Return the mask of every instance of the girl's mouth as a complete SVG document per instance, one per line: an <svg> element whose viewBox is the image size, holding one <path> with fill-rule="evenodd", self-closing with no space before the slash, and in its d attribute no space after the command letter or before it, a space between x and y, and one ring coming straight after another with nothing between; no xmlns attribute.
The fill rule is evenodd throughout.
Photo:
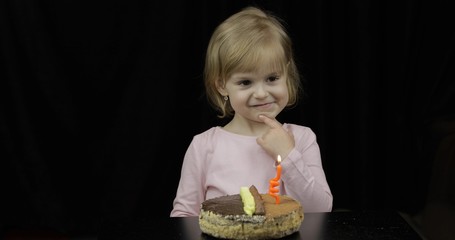
<svg viewBox="0 0 455 240"><path fill-rule="evenodd" d="M273 103L265 103L261 104L258 104L252 105L252 107L257 108L262 108L260 109L266 108L270 108L268 107L272 106Z"/></svg>

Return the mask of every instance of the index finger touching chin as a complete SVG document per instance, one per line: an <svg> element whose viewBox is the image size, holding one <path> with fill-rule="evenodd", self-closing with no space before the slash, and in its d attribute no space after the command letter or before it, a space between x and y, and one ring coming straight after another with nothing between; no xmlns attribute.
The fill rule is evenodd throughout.
<svg viewBox="0 0 455 240"><path fill-rule="evenodd" d="M279 122L274 118L270 118L264 115L259 115L259 119L261 119L264 123L273 128L281 127L281 123Z"/></svg>

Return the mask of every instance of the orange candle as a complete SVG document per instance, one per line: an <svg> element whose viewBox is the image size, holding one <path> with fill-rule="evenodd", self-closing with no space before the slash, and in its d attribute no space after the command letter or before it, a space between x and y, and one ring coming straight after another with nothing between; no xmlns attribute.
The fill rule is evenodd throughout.
<svg viewBox="0 0 455 240"><path fill-rule="evenodd" d="M281 170L282 168L280 162L281 164L281 157L282 156L278 155L277 160L278 164L276 167L276 172L277 170L276 177L271 179L270 181L269 194L276 199L276 204L278 204L280 203L279 194L278 196L279 189L276 188L279 187L279 183L281 174Z"/></svg>

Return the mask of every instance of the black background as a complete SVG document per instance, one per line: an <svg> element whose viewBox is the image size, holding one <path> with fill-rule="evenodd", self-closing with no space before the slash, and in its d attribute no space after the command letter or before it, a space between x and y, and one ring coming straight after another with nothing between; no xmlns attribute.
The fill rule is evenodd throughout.
<svg viewBox="0 0 455 240"><path fill-rule="evenodd" d="M454 115L454 15L448 1L411 0L395 1L220 1L118 1L49 1L5 0L0 3L0 132L1 230L42 228L73 234L93 234L106 224L127 221L149 216L168 217L177 186L184 153L193 136L215 125L223 124L207 104L202 83L202 73L206 47L212 31L221 21L251 3L273 12L287 22L286 26L294 42L296 58L303 80L305 95L297 107L284 112L278 119L283 122L291 122L311 127L318 136L324 167L334 198L334 210L353 209L394 209L413 215L419 213L425 204L437 137L431 138L431 123Z"/></svg>

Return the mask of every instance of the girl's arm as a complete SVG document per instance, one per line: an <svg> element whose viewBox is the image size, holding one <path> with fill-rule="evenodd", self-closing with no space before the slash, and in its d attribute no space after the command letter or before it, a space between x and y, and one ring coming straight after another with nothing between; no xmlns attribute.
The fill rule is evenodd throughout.
<svg viewBox="0 0 455 240"><path fill-rule="evenodd" d="M326 179L321 160L320 150L316 140L316 136L312 130L304 127L296 129L293 125L290 130L294 132L296 143L295 148L291 151L287 157L282 163L282 183L281 194L286 194L298 199L301 203L305 212L328 212L332 211L333 197Z"/></svg>
<svg viewBox="0 0 455 240"><path fill-rule="evenodd" d="M200 151L200 144L196 138L193 139L185 154L182 166L180 179L177 191L176 196L173 202L173 209L170 215L172 217L176 217L199 216L200 206L204 199L205 194L203 184L205 177L203 169L202 160L205 156L201 156Z"/></svg>

